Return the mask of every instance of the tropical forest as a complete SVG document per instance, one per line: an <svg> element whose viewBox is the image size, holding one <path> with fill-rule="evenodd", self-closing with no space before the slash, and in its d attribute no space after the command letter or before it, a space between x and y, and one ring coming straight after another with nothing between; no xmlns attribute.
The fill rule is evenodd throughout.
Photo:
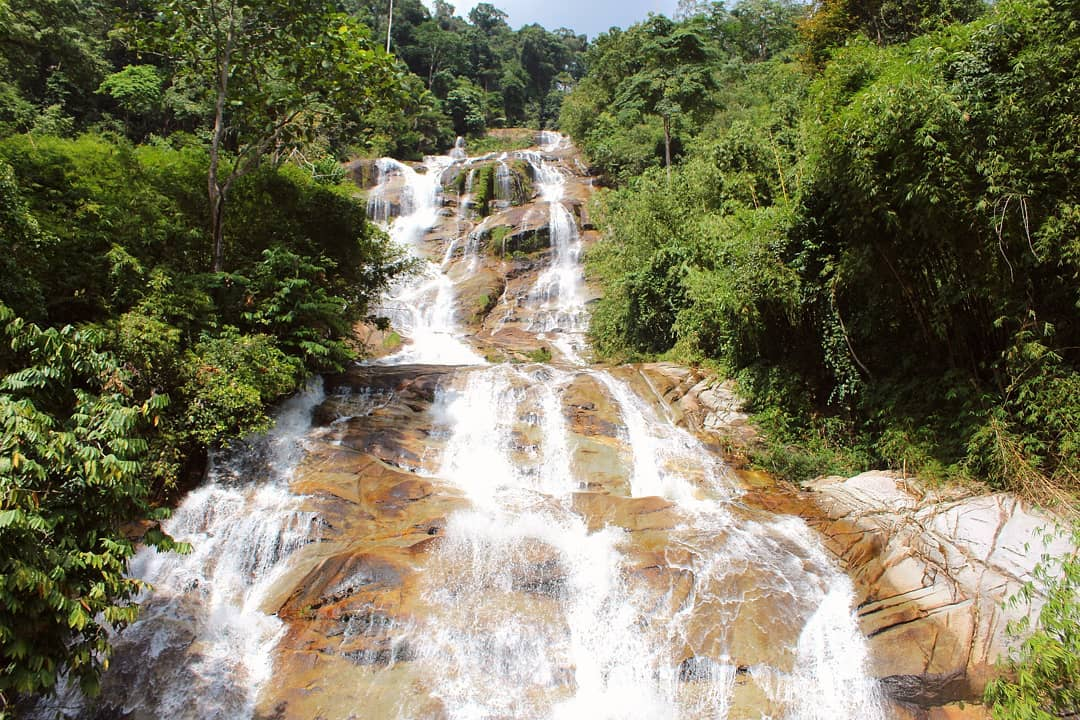
<svg viewBox="0 0 1080 720"><path fill-rule="evenodd" d="M679 0L633 13L629 3L583 3L610 28L594 35L530 21L525 7L429 0L0 0L0 720L1054 720L1080 717L1080 0Z"/></svg>

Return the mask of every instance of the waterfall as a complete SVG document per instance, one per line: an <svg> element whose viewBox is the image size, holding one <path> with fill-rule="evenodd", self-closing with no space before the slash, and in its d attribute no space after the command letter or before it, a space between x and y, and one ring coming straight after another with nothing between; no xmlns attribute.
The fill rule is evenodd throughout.
<svg viewBox="0 0 1080 720"><path fill-rule="evenodd" d="M560 133L548 130L544 130L539 133L537 139L537 143L543 152L548 153L552 153L567 149L570 144L569 139Z"/></svg>
<svg viewBox="0 0 1080 720"><path fill-rule="evenodd" d="M584 371L605 388L620 411L632 475L630 500L658 495L672 500L669 546L681 560L674 577L693 581L678 602L671 602L679 583L658 590L633 583L635 559L624 532L614 526L591 530L574 505L585 478L575 476L568 447L568 432L561 396L579 373L540 366L499 365L469 372L461 387L444 389L436 403L450 433L442 458L430 472L456 484L472 503L470 509L453 514L425 575L424 599L431 612L408 631L418 654L415 662L440 678L433 691L449 718L702 718L726 718L752 681L785 719L804 720L844 717L872 720L884 717L876 684L865 676L866 649L851 611L851 583L832 565L804 523L791 518L765 521L746 518L731 501L739 496L732 481L695 438L655 413L627 384L604 371ZM747 602L759 603L780 617L756 617ZM681 665L671 657L682 646L695 651Z"/></svg>
<svg viewBox="0 0 1080 720"><path fill-rule="evenodd" d="M141 551L131 568L156 586L139 621L120 636L103 706L122 718L322 718L595 720L744 720L884 720L890 716L868 667L868 649L852 611L853 587L805 521L750 508L739 482L716 453L681 425L643 369L590 366L584 361L587 317L579 231L572 210L581 182L563 170L572 149L565 137L545 131L540 150L500 156L496 186L510 156L530 164L551 235L550 253L508 260L478 252L483 228L443 208L442 179L471 165L460 142L452 156L427 158L418 168L385 158L367 205L371 216L416 260L420 270L394 287L380 307L407 341L396 355L352 369L338 391L326 398L317 385L286 404L272 433L216 458L209 482L186 497L167 528L196 549L187 557ZM510 336L561 350L559 362L485 362L477 351L502 325L466 338L454 310L469 283L495 266L521 274L503 281L502 320L521 312ZM307 447L303 478L325 474L307 499L290 493L288 483ZM285 597L304 596L280 619L271 613ZM530 211L514 209L523 227ZM313 408L322 428L311 429Z"/></svg>
<svg viewBox="0 0 1080 720"><path fill-rule="evenodd" d="M495 177L495 196L497 200L501 202L502 206L506 207L512 204L514 198L513 191L513 175L506 161L507 155L504 153L499 159Z"/></svg>
<svg viewBox="0 0 1080 720"><path fill-rule="evenodd" d="M573 375L545 367L521 369L503 365L470 373L463 389L446 393L442 399L453 429L438 474L458 484L475 508L453 516L434 562L426 597L436 612L412 633L420 646L420 661L445 668L446 678L435 691L452 718L507 716L516 718L663 717L666 707L650 682L649 637L639 629L640 612L621 572L620 534L614 527L593 533L572 509L572 494L580 486L569 470L566 426L558 396ZM538 430L539 448L522 441L529 429Z"/></svg>
<svg viewBox="0 0 1080 720"><path fill-rule="evenodd" d="M453 283L439 265L422 256L420 246L423 237L438 221L442 175L453 162L451 157L433 157L426 160L423 174L404 164L388 158L380 159L378 184L369 198L369 212L374 220L384 222L393 240L421 264L415 277L409 277L398 283L378 311L389 317L394 328L408 339L399 352L383 361L391 363L477 364L485 361L457 337L454 305L455 295ZM381 217L377 212L391 206L388 199L395 191L400 194L399 211L395 218L392 211Z"/></svg>
<svg viewBox="0 0 1080 720"><path fill-rule="evenodd" d="M464 137L458 136L455 141L453 149L451 150L450 157L455 160L463 160L467 158L467 153L465 148L466 144Z"/></svg>
<svg viewBox="0 0 1080 720"><path fill-rule="evenodd" d="M582 290L581 240L576 221L564 204L566 177L559 169L536 152L523 152L522 156L532 167L541 198L549 207L548 225L552 252L552 262L538 277L530 294L530 301L539 309L529 329L544 334L557 334L554 343L572 363L583 364L581 354L585 348L584 335L588 321ZM562 136L552 133L545 133L544 138L552 148L563 142Z"/></svg>
<svg viewBox="0 0 1080 720"><path fill-rule="evenodd" d="M132 560L129 573L150 583L152 591L140 598L140 618L114 639L113 671L104 678L104 702L117 715L145 720L165 717L194 720L251 717L258 691L271 675L273 649L284 629L283 622L263 610L269 590L288 568L291 554L319 537L320 519L301 508L303 498L289 492L288 483L303 454L303 441L310 428L312 411L324 398L320 379L281 406L273 430L213 456L206 484L188 494L163 527L175 540L190 543L193 549L187 556L144 547ZM73 693L63 698L67 717L80 717L85 707ZM34 717L53 717L52 703L45 699Z"/></svg>
<svg viewBox="0 0 1080 720"><path fill-rule="evenodd" d="M626 443L632 451L631 493L636 496L655 496L680 501L688 505L697 505L700 497L705 496L710 500L731 495L733 489L726 480L719 462L704 460L712 457L696 438L657 415L626 383L615 378L606 372L599 371L592 374L606 387L618 405L624 426ZM689 481L694 475L689 468L695 468L700 475L695 482Z"/></svg>

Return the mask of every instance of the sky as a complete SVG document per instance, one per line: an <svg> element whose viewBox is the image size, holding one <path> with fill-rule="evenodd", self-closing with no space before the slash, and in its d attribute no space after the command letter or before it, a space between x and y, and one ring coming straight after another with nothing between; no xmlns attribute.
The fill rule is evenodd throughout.
<svg viewBox="0 0 1080 720"><path fill-rule="evenodd" d="M591 39L613 26L624 28L646 18L649 12L661 13L671 17L677 5L677 0L486 0L509 15L509 23L515 30L529 23L537 23L550 30L565 26L580 34L586 34ZM481 0L449 0L454 7L457 15L466 17L469 10Z"/></svg>

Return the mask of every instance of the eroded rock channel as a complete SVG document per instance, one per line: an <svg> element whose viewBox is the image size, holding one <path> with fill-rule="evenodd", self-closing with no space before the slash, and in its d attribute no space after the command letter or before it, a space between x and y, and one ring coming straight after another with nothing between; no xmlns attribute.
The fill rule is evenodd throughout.
<svg viewBox="0 0 1080 720"><path fill-rule="evenodd" d="M140 554L134 571L156 585L142 620L122 635L100 704L82 716L133 718L448 718L710 718L868 719L908 716L889 699L874 667L892 665L872 652L873 621L854 611L873 595L863 575L854 584L840 564L853 547L815 529L849 520L850 510L823 511L805 497L771 495L729 469L709 431L750 434L727 388L686 369L662 365L609 368L592 365L583 335L590 296L579 256L593 239L585 202L592 189L573 148L560 136L544 134L536 149L470 159L461 152L413 166L382 159L370 195L370 214L423 263L420 271L393 290L383 306L394 332L363 331L382 356L320 381L284 406L274 432L215 460L208 482L180 506L168 530L196 547L189 557ZM948 663L915 663L910 674L953 669ZM911 588L890 588L912 602L923 596Z"/></svg>

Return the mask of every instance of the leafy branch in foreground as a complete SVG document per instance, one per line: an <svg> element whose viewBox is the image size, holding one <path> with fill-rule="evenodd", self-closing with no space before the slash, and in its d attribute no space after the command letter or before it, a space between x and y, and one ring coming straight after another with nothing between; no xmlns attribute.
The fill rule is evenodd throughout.
<svg viewBox="0 0 1080 720"><path fill-rule="evenodd" d="M134 552L134 542L121 532L121 523L165 515L150 508L142 467L147 448L146 435L169 399L157 394L143 400L132 397L125 374L111 354L101 351L97 332L71 327L41 329L20 319L0 303L0 321L8 346L0 349L0 675L0 717L19 694L51 692L62 672L79 681L85 692L93 693L110 654L108 630L133 622L139 609L133 600L144 584L125 575L127 562ZM145 542L163 549L181 549L155 526L145 536Z"/></svg>
<svg viewBox="0 0 1080 720"><path fill-rule="evenodd" d="M1071 534L1073 552L1063 557L1045 557L1035 570L1033 582L1028 583L1010 601L1014 606L1032 602L1040 591L1045 594L1045 603L1040 610L1037 626L1006 664L1008 674L993 681L988 685L984 700L991 706L994 720L1049 720L1080 717L1080 554L1080 524L1075 524ZM1030 630L1030 620L1026 617L1008 628L1012 635L1024 635Z"/></svg>

